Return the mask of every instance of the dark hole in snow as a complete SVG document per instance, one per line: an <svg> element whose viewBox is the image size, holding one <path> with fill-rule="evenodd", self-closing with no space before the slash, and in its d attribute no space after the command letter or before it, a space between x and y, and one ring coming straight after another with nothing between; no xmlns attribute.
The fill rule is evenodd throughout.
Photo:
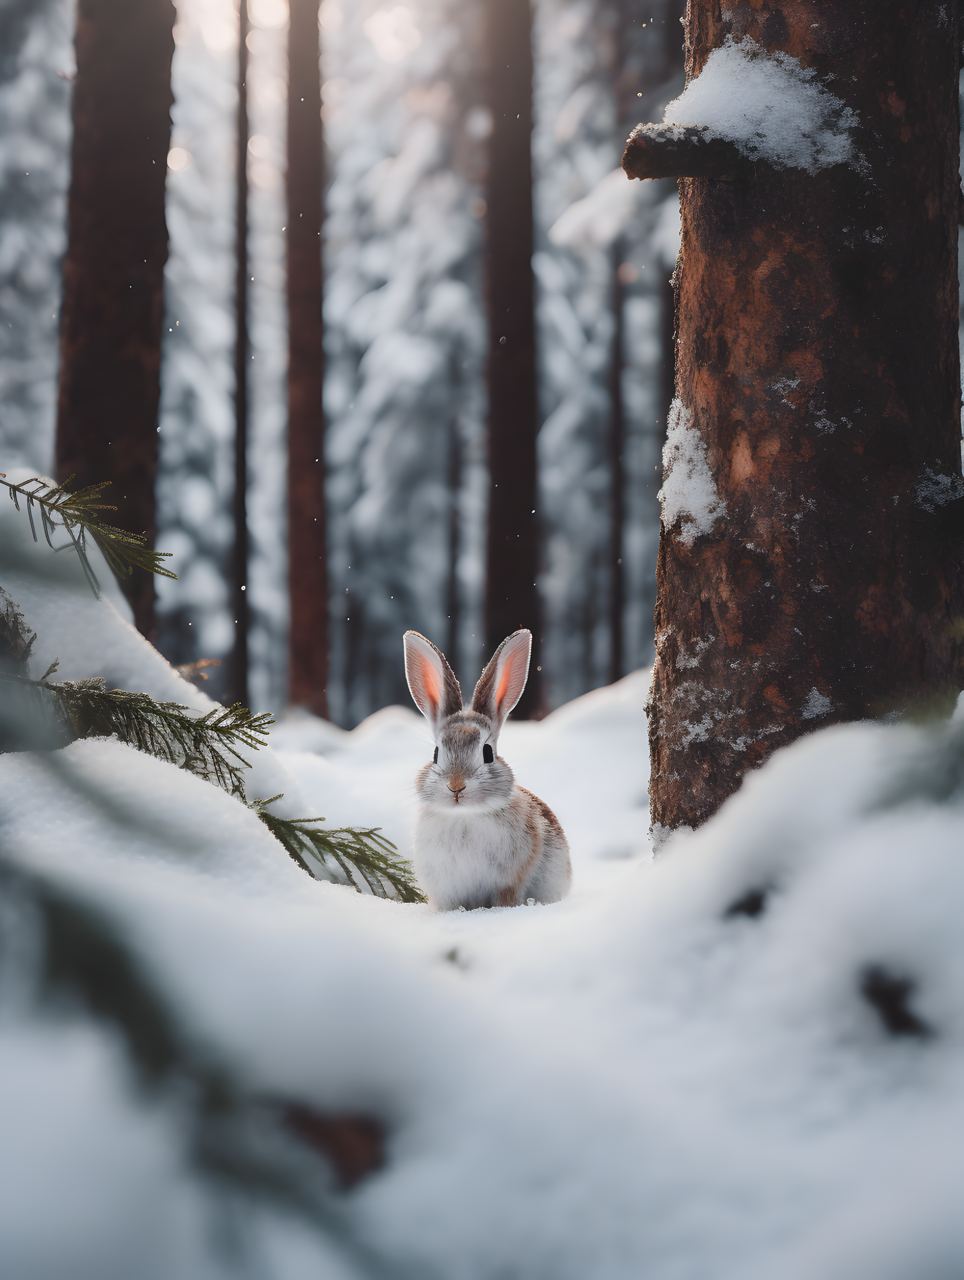
<svg viewBox="0 0 964 1280"><path fill-rule="evenodd" d="M919 1016L911 1006L911 999L916 989L916 983L911 979L894 974L881 965L871 965L863 970L860 977L860 992L878 1015L886 1030L895 1036L928 1039L934 1035L933 1028Z"/></svg>
<svg viewBox="0 0 964 1280"><path fill-rule="evenodd" d="M730 904L724 912L724 919L730 919L740 917L756 918L764 913L771 890L767 887L757 887L751 889Z"/></svg>
<svg viewBox="0 0 964 1280"><path fill-rule="evenodd" d="M443 953L442 959L447 963L459 969L464 970L470 967L458 947L453 947Z"/></svg>

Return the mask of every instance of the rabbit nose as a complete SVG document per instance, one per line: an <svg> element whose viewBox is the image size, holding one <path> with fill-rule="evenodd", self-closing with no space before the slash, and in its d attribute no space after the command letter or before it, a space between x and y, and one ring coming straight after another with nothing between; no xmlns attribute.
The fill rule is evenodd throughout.
<svg viewBox="0 0 964 1280"><path fill-rule="evenodd" d="M464 781L460 778L454 778L448 782L448 789L456 796L460 795L466 788Z"/></svg>

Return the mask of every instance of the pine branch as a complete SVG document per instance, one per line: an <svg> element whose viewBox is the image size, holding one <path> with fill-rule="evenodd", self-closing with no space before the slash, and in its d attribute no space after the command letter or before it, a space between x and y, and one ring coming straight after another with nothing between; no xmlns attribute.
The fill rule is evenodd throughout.
<svg viewBox="0 0 964 1280"><path fill-rule="evenodd" d="M19 674L26 674L29 660L37 635L29 631L20 608L10 595L0 586L0 666L9 671Z"/></svg>
<svg viewBox="0 0 964 1280"><path fill-rule="evenodd" d="M199 717L190 715L186 706L171 702L158 702L145 693L106 688L103 679L96 678L44 686L56 695L74 733L79 737L112 736L215 784L237 798L245 799L244 771L251 766L240 749L256 750L265 745L272 718L268 713L255 714L238 702L226 708L217 707Z"/></svg>
<svg viewBox="0 0 964 1280"><path fill-rule="evenodd" d="M88 555L86 541L89 536L102 553L110 569L118 577L128 576L136 569L173 579L178 576L162 563L170 554L156 551L148 546L146 536L121 529L107 522L103 515L118 508L102 499L109 482L104 482L73 491L69 489L70 479L62 485L52 485L37 476L16 484L0 473L0 484L7 489L16 509L26 513L34 541L39 542L41 532L50 548L56 551L74 548L87 581L96 597L100 595L100 584ZM67 534L67 541L54 543L58 531Z"/></svg>
<svg viewBox="0 0 964 1280"><path fill-rule="evenodd" d="M244 771L250 763L241 753L242 749L256 750L265 745L272 718L269 713L254 714L241 704L215 708L201 716L192 716L183 704L156 701L146 693L107 688L102 677L53 683L49 677L56 669L56 664L40 681L0 672L0 678L34 690L39 700L52 697L72 738L113 737L218 785L233 796L245 800Z"/></svg>
<svg viewBox="0 0 964 1280"><path fill-rule="evenodd" d="M241 704L214 708L203 716L192 716L183 704L159 702L146 693L107 688L102 677L56 683L49 678L56 672L56 662L39 681L0 668L0 681L15 685L21 693L34 698L37 721L47 723L50 698L71 738L112 737L217 785L247 805L244 771L251 766L240 750L256 750L267 744L268 728L273 722L269 713L254 714ZM361 891L360 880L373 895L408 902L424 902L408 863L397 855L396 847L376 829L325 828L321 818L289 819L270 813L267 808L282 797L278 795L250 805L293 860L311 876L337 868L346 883ZM61 745L49 733L45 746Z"/></svg>
<svg viewBox="0 0 964 1280"><path fill-rule="evenodd" d="M341 873L346 883L361 892L360 878L374 896L392 896L405 903L425 902L409 863L399 856L395 845L381 834L380 829L329 828L322 826L323 818L289 819L270 813L267 807L283 797L277 795L254 803L253 807L267 827L299 866L313 876L319 868L331 875L332 863Z"/></svg>

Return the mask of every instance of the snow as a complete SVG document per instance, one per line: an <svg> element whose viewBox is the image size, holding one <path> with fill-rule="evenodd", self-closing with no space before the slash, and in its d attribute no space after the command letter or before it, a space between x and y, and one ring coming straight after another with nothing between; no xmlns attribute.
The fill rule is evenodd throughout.
<svg viewBox="0 0 964 1280"><path fill-rule="evenodd" d="M937 472L928 467L924 469L915 491L917 504L924 510L930 513L950 503L959 501L964 495L964 478L959 474L949 474Z"/></svg>
<svg viewBox="0 0 964 1280"><path fill-rule="evenodd" d="M666 441L663 450L663 483L659 495L664 527L668 530L679 524L679 541L690 547L697 537L711 532L717 520L725 514L726 506L718 494L709 467L705 443L694 421L693 413L675 398L669 412Z"/></svg>
<svg viewBox="0 0 964 1280"><path fill-rule="evenodd" d="M806 68L787 53L768 54L749 37L738 41L729 36L722 46L712 51L701 73L689 82L683 93L667 105L663 119L666 124L704 127L711 136L727 139L752 159L763 159L780 168L797 168L811 172L841 164L860 165L860 156L853 136L858 124L857 114L823 84L813 70Z"/></svg>
<svg viewBox="0 0 964 1280"><path fill-rule="evenodd" d="M801 713L804 719L813 719L825 716L831 712L833 705L830 699L814 687L809 692L805 700Z"/></svg>
<svg viewBox="0 0 964 1280"><path fill-rule="evenodd" d="M609 247L622 235L639 213L638 186L628 183L621 168L615 168L598 181L587 195L569 205L549 229L548 236L553 245L561 247Z"/></svg>
<svg viewBox="0 0 964 1280"><path fill-rule="evenodd" d="M655 862L646 847L645 672L570 703L539 723L506 725L501 748L520 779L556 808L573 844L574 893L556 906L448 914L373 899L302 875L249 810L214 787L115 742L83 741L51 756L0 755L2 857L100 908L150 975L196 1052L228 1064L248 1097L297 1099L325 1113L376 1116L387 1129L386 1163L311 1226L253 1191L234 1201L192 1163L184 1089L135 1089L115 1034L71 1003L35 1004L38 939L32 913L4 911L0 1033L0 1275L38 1277L270 1276L283 1280L384 1274L471 1280L518 1274L556 1279L887 1280L962 1274L964 1231L958 1207L964 1160L964 978L963 709L949 727L867 724L830 727L775 755L702 830L670 833ZM300 812L383 826L407 851L413 776L432 746L415 711L390 706L347 734L315 725L303 713L284 720L258 758L256 789L274 779L298 797ZM56 652L70 675L95 673L203 708L207 705L129 626L115 590L94 601L70 561L20 538L26 522L0 505L2 579L38 633L37 670ZM872 971L909 984L911 1011L930 1035L892 1035L863 990ZM326 1170L313 1156L298 1173L326 1196ZM367 1263L344 1247L363 1241Z"/></svg>

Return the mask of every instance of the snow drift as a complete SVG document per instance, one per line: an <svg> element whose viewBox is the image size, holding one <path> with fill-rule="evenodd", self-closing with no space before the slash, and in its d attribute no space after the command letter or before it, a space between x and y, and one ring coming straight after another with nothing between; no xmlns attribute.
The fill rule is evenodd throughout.
<svg viewBox="0 0 964 1280"><path fill-rule="evenodd" d="M212 786L112 741L82 741L48 758L0 755L1 858L103 912L175 1015L193 1052L223 1060L251 1096L295 1098L326 1113L371 1115L386 1132L385 1165L350 1192L331 1191L323 1160L298 1165L303 1184L317 1183L324 1212L299 1217L254 1186L240 1199L202 1177L191 1160L181 1091L138 1088L116 1033L78 1003L37 1004L39 929L30 911L0 910L4 981L0 989L0 1274L13 1277L88 1277L353 1276L612 1278L782 1280L935 1280L964 1272L964 1228L958 1206L964 1163L964 940L959 923L964 891L964 719L940 728L866 724L826 729L775 756L699 833L674 836L654 861L645 846L644 674L571 703L540 724L509 724L502 745L518 776L557 809L574 848L574 895L556 906L445 915L361 896L302 875L248 810ZM301 719L282 725L257 760L255 790L285 790L303 812L385 827L406 852L412 775L431 747L415 713L390 707L349 734L328 734ZM3 581L38 634L36 668L58 655L68 675L97 674L205 709L204 696L184 683L132 629L117 595L87 596L63 556L53 579L15 512L0 508Z"/></svg>

